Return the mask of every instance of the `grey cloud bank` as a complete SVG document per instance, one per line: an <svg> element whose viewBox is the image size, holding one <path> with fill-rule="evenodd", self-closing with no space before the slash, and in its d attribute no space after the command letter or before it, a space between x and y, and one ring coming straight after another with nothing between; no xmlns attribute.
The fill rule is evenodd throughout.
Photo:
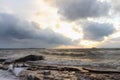
<svg viewBox="0 0 120 80"><path fill-rule="evenodd" d="M115 32L115 29L112 24L106 23L102 23L92 22L88 22L90 23L85 23L83 26L83 28L84 38L90 40L96 41L100 41L104 40L104 37L106 37L110 35Z"/></svg>
<svg viewBox="0 0 120 80"><path fill-rule="evenodd" d="M98 20L98 22L93 22L88 20L87 18L92 18L94 21L94 18L98 18L99 21L99 19L99 18L104 17L109 18L107 17L111 18L110 17L109 13L112 8L113 5L109 2L105 1L102 2L98 0L55 0L58 8L59 13L67 20L74 22L77 22L77 20L81 20L83 22L80 24L83 24L83 27L80 27L83 29L84 39L89 40L96 41L100 41L104 40L105 37L107 37L115 32L115 26L114 28L113 24L107 23L100 23Z"/></svg>
<svg viewBox="0 0 120 80"><path fill-rule="evenodd" d="M47 29L42 30L38 27L36 23L32 22L27 22L29 21L22 20L17 17L13 15L4 13L0 13L0 45L1 43L0 47L55 47L61 45L71 45L75 43L70 40L70 39L63 36L59 34L54 32L50 29L49 28Z"/></svg>
<svg viewBox="0 0 120 80"><path fill-rule="evenodd" d="M83 18L95 17L99 17L108 15L108 13L110 9L111 5L109 3L105 2L101 2L97 0L56 0L56 4L57 4L59 9L59 13L61 14L67 19L71 21L77 20Z"/></svg>

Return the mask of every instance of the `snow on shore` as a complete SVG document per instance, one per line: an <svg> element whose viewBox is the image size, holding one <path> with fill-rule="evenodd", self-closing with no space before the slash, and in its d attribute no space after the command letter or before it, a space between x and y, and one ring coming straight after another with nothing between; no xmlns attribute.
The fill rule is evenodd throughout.
<svg viewBox="0 0 120 80"><path fill-rule="evenodd" d="M20 80L16 77L11 73L7 71L0 70L0 80Z"/></svg>

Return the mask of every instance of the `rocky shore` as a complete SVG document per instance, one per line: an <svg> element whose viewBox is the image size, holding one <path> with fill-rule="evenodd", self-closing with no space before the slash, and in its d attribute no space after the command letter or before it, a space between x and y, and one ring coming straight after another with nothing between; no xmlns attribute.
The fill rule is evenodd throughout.
<svg viewBox="0 0 120 80"><path fill-rule="evenodd" d="M5 71L12 74L12 76L14 76L17 78L13 80L19 80L17 79L22 80L120 80L120 72L115 70L110 70L98 68L83 67L77 66L68 66L60 65L62 66L58 65L53 65L42 63L38 63L34 61L38 61L43 60L43 62L45 58L44 57L39 55L40 56L36 55L30 55L16 59L11 60L1 59L0 61L1 65L0 63L0 69L3 71ZM11 80L9 79L4 79L7 80ZM2 80L4 80L3 78Z"/></svg>

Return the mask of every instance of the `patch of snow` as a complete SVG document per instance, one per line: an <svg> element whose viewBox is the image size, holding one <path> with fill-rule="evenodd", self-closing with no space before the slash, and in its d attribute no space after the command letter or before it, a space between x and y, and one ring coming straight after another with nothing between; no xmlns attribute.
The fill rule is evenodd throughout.
<svg viewBox="0 0 120 80"><path fill-rule="evenodd" d="M16 77L11 73L6 71L0 70L0 80L20 80L20 79Z"/></svg>
<svg viewBox="0 0 120 80"><path fill-rule="evenodd" d="M15 76L19 76L22 71L24 71L24 68L15 68L14 67L13 72Z"/></svg>
<svg viewBox="0 0 120 80"><path fill-rule="evenodd" d="M13 71L14 65L12 64L11 63L8 67L8 71Z"/></svg>
<svg viewBox="0 0 120 80"><path fill-rule="evenodd" d="M11 72L16 76L20 76L20 75L22 72L23 71L26 69L23 67L15 67L14 64L10 64L8 67L8 71ZM23 64L18 64L21 66Z"/></svg>

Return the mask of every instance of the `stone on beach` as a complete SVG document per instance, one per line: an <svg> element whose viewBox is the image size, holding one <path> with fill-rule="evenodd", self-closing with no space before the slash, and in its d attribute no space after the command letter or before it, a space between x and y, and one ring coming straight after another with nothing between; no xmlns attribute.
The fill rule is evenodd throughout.
<svg viewBox="0 0 120 80"><path fill-rule="evenodd" d="M14 62L20 62L33 61L44 60L44 57L39 55L29 55L24 57L14 60L16 61Z"/></svg>
<svg viewBox="0 0 120 80"><path fill-rule="evenodd" d="M5 64L9 64L17 62L22 62L33 61L44 60L44 56L38 55L29 55L15 59L8 59L5 61L4 62Z"/></svg>

